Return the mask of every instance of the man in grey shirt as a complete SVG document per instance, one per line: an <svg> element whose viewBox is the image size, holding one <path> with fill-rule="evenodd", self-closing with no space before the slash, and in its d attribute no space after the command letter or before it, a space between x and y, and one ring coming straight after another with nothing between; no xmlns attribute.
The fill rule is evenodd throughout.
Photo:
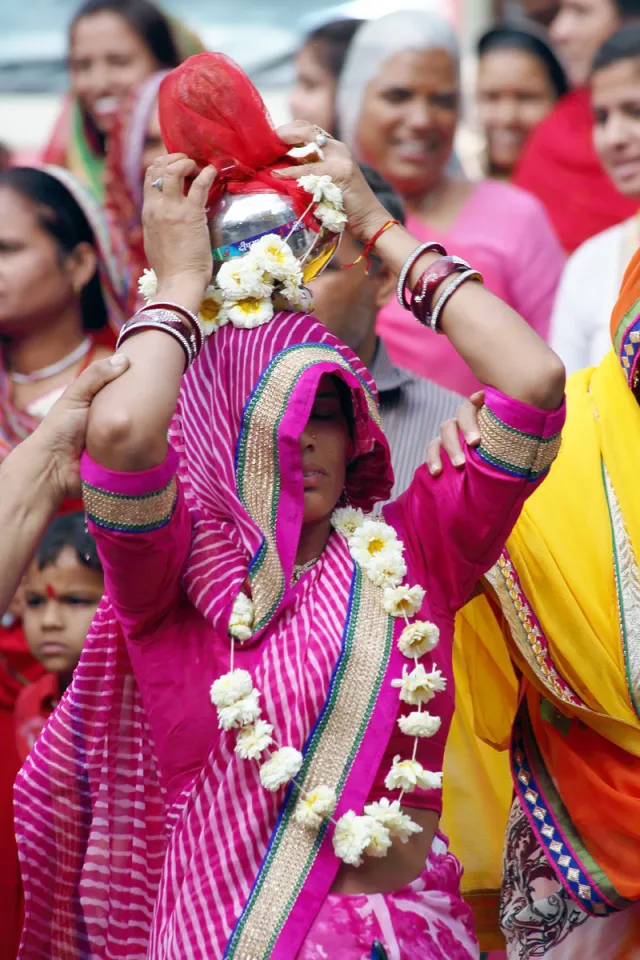
<svg viewBox="0 0 640 960"><path fill-rule="evenodd" d="M392 496L396 497L408 487L418 466L424 462L428 443L437 436L442 422L454 417L463 398L434 383L393 365L382 340L375 335L377 312L395 295L396 277L374 256L368 276L363 262L346 269L362 252L362 247L345 232L342 238L338 252L319 278L310 285L314 298L314 315L357 354L373 375L378 389L384 430L390 445L395 479ZM361 166L371 188L392 217L404 224L405 216L401 201L391 186L369 167Z"/></svg>

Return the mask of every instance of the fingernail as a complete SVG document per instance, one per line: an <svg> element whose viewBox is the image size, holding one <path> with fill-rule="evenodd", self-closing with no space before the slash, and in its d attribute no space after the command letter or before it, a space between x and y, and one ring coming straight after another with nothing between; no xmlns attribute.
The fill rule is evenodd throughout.
<svg viewBox="0 0 640 960"><path fill-rule="evenodd" d="M465 461L465 459L464 455L456 455L453 459L452 461L454 465L454 466L458 467L464 465Z"/></svg>
<svg viewBox="0 0 640 960"><path fill-rule="evenodd" d="M431 474L435 476L436 475L440 472L441 468L438 466L433 465L429 465L429 470Z"/></svg>
<svg viewBox="0 0 640 960"><path fill-rule="evenodd" d="M112 366L117 367L122 367L128 362L128 358L124 355L119 354L115 353L110 359L109 362Z"/></svg>
<svg viewBox="0 0 640 960"><path fill-rule="evenodd" d="M471 444L479 442L481 438L480 437L479 433L475 432L470 432L467 437L467 444Z"/></svg>

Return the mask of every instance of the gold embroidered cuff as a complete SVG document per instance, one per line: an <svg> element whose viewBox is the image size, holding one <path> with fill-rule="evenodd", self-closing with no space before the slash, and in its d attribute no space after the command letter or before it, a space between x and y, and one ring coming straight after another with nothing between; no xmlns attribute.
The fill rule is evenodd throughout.
<svg viewBox="0 0 640 960"><path fill-rule="evenodd" d="M83 482L83 497L85 509L88 516L96 525L115 531L130 532L148 532L162 527L171 519L177 496L177 483L175 477L161 490L140 496L133 496L111 493Z"/></svg>
<svg viewBox="0 0 640 960"><path fill-rule="evenodd" d="M478 418L481 438L481 443L477 450L478 455L497 469L515 476L535 480L548 470L558 453L561 441L560 433L547 437L526 433L515 428L500 420L490 408L484 405L479 412Z"/></svg>

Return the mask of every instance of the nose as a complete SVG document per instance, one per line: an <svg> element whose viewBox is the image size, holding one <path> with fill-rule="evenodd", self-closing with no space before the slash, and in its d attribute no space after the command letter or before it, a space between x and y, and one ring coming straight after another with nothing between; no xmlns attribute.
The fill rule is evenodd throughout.
<svg viewBox="0 0 640 960"><path fill-rule="evenodd" d="M518 112L516 103L514 98L510 96L501 97L496 105L495 116L496 121L500 126L507 127L513 126L516 122L518 118Z"/></svg>
<svg viewBox="0 0 640 960"><path fill-rule="evenodd" d="M42 621L42 630L57 630L63 627L60 606L57 600L53 599L49 599L46 605Z"/></svg>
<svg viewBox="0 0 640 960"><path fill-rule="evenodd" d="M552 22L549 31L552 42L556 44L563 44L570 38L571 30L571 26L568 18L561 9Z"/></svg>
<svg viewBox="0 0 640 960"><path fill-rule="evenodd" d="M415 131L421 132L427 129L431 126L433 112L428 100L422 97L414 97L408 107L407 117L407 121L410 128Z"/></svg>
<svg viewBox="0 0 640 960"><path fill-rule="evenodd" d="M315 450L316 446L316 435L308 423L300 437L300 448L302 452Z"/></svg>
<svg viewBox="0 0 640 960"><path fill-rule="evenodd" d="M110 95L112 91L111 74L109 67L105 64L100 62L95 62L92 66L88 79L91 90L95 96L103 96Z"/></svg>

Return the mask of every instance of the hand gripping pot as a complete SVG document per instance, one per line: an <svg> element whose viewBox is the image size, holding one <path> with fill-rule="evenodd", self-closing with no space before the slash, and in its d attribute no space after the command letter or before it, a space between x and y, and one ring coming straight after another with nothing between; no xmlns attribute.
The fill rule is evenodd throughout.
<svg viewBox="0 0 640 960"><path fill-rule="evenodd" d="M246 254L260 237L267 234L276 234L285 239L295 256L302 264L304 284L309 283L319 275L335 253L341 236L322 228L319 234L297 217L290 195L277 193L266 188L262 191L242 194L226 192L214 202L209 212L209 229L214 260L214 278L222 262Z"/></svg>

